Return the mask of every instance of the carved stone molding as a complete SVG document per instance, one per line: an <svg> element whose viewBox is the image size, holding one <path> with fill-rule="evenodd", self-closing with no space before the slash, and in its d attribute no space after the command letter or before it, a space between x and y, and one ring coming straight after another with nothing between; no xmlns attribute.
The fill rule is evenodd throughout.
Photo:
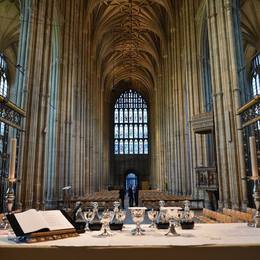
<svg viewBox="0 0 260 260"><path fill-rule="evenodd" d="M211 112L208 112L199 114L193 116L192 121L192 128L194 132L194 133L201 134L207 134L212 132L214 128L214 124L213 113Z"/></svg>

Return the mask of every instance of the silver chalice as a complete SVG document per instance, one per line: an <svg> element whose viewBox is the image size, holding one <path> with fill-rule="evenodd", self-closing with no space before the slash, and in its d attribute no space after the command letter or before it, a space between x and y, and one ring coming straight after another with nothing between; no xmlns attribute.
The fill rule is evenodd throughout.
<svg viewBox="0 0 260 260"><path fill-rule="evenodd" d="M131 231L132 235L144 235L144 231L141 228L141 223L143 222L145 214L146 207L129 207L133 221L136 225L136 228Z"/></svg>
<svg viewBox="0 0 260 260"><path fill-rule="evenodd" d="M149 220L153 221L152 222L150 226L148 227L154 228L156 227L155 223L158 216L158 211L156 211L153 209L149 211L148 212L148 216Z"/></svg>
<svg viewBox="0 0 260 260"><path fill-rule="evenodd" d="M87 231L91 230L89 228L89 223L93 220L94 216L95 216L93 211L89 210L85 211L83 213L84 219L85 217L86 225L85 230Z"/></svg>
<svg viewBox="0 0 260 260"><path fill-rule="evenodd" d="M114 212L107 210L105 210L102 215L101 221L102 225L103 231L99 236L104 237L112 236L112 233L108 232L109 226L110 221L112 220L114 216Z"/></svg>

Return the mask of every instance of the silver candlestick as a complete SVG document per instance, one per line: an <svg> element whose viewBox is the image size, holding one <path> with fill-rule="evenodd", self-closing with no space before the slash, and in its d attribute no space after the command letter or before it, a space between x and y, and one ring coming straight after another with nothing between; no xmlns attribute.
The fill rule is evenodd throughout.
<svg viewBox="0 0 260 260"><path fill-rule="evenodd" d="M253 195L256 208L256 212L254 216L254 221L251 226L258 228L260 228L260 177L258 176L253 176L249 178L254 181Z"/></svg>
<svg viewBox="0 0 260 260"><path fill-rule="evenodd" d="M8 187L5 198L6 200L6 204L7 212L9 215L12 211L15 199L14 188L14 186L15 180L9 180L8 185Z"/></svg>
<svg viewBox="0 0 260 260"><path fill-rule="evenodd" d="M6 216L7 214L11 214L12 212L13 207L15 199L14 188L15 179L9 179L8 184L8 188L6 192L5 199L6 208L7 212L6 211L4 218L3 216L4 229L9 229L10 226Z"/></svg>

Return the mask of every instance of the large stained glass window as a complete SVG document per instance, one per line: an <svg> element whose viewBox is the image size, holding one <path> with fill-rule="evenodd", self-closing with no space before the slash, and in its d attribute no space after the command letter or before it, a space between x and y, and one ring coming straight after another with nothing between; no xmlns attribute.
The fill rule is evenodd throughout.
<svg viewBox="0 0 260 260"><path fill-rule="evenodd" d="M260 53L257 55L256 55L252 62L252 84L253 96L260 95Z"/></svg>
<svg viewBox="0 0 260 260"><path fill-rule="evenodd" d="M148 121L148 110L147 103L139 93L133 90L128 90L123 92L117 100L114 107L114 154L120 154L124 155L133 154L149 154L149 148Z"/></svg>
<svg viewBox="0 0 260 260"><path fill-rule="evenodd" d="M7 76L7 64L4 58L4 55L0 53L0 95L4 97L7 97L8 92L6 91L8 91Z"/></svg>

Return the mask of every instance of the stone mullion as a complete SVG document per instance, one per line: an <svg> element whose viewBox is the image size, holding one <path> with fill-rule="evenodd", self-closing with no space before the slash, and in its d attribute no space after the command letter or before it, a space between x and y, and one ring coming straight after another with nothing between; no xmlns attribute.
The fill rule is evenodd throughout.
<svg viewBox="0 0 260 260"><path fill-rule="evenodd" d="M29 51L27 47L30 41L31 23L31 12L28 10L31 10L30 5L31 7L31 0L25 0L21 2L21 30L19 42L18 58L17 63L21 65L25 70L24 74L17 73L16 86L17 92L16 90L17 96L15 102L17 105L23 108L26 106L27 95L28 91L26 82L27 80L27 66L29 62ZM19 179L24 179L24 177L27 174L22 171L23 167L24 149L19 149L19 161L17 171L18 176L16 177ZM22 209L22 184L16 186L16 204L18 209ZM21 133L20 138L20 144L23 144L25 139L25 135ZM25 120L23 120L22 125L23 129L25 129Z"/></svg>
<svg viewBox="0 0 260 260"><path fill-rule="evenodd" d="M194 20L194 12L191 11L190 6L194 11L194 0L191 4L186 0L184 4L185 5L186 27L186 47L187 59L186 68L187 66L186 72L187 84L186 88L187 96L185 99L187 103L188 116L189 117L185 119L188 120L188 125L189 129L187 129L187 122L185 122L185 127L186 151L187 157L186 162L187 160L186 173L186 194L191 194L191 183L193 183L193 175L194 171L192 165L193 160L188 159L192 157L192 153L188 154L192 150L188 147L192 148L192 145L188 145L192 143L192 136L190 123L190 119L194 112L194 92L197 86L196 83L197 83L196 78L194 79L192 78L194 73L193 74L193 69L194 55L196 61L196 55L193 54L196 53L196 47L192 44L197 42L195 40L195 36L193 33L195 29L192 25Z"/></svg>
<svg viewBox="0 0 260 260"><path fill-rule="evenodd" d="M166 108L166 119L165 121L166 125L165 129L166 137L166 145L165 150L166 152L165 159L167 178L167 191L169 191L170 172L170 155L169 157L170 151L170 144L171 146L170 138L170 134L169 136L170 131L169 127L170 121L170 105L169 86L169 65L168 46L168 42L166 45L167 52L165 60L165 69L166 67L165 74L165 86Z"/></svg>
<svg viewBox="0 0 260 260"><path fill-rule="evenodd" d="M171 151L172 143L171 133L172 125L172 110L171 106L172 102L171 97L171 70L170 47L171 43L170 32L170 25L168 19L167 22L167 32L168 36L167 47L167 60L166 58L167 66L167 93L168 107L168 111L167 130L168 142L167 146L168 152L167 150L167 155L168 175L168 190L171 194L172 192L172 184L171 186L172 181L171 177L172 169Z"/></svg>
<svg viewBox="0 0 260 260"><path fill-rule="evenodd" d="M96 191L96 146L97 138L96 117L96 91L97 87L96 70L96 56L94 56L95 51L96 47L92 41L93 50L91 64L92 62L91 79L91 119L92 117L91 126L91 149L90 160L91 168L90 166L91 172L90 170L91 178L91 184L92 192Z"/></svg>
<svg viewBox="0 0 260 260"><path fill-rule="evenodd" d="M43 89L47 84L44 86L44 81L46 74L43 74L42 69L42 58L47 65L50 61L50 51L47 44L45 51L44 48L44 42L45 38L43 37L45 26L45 14L48 8L44 5L38 5L34 2L32 3L33 11L31 33L31 42L29 43L33 50L30 54L30 61L28 65L28 83L29 89L26 109L28 111L26 126L28 130L25 137L24 154L26 159L24 160L23 170L26 174L23 179L24 183L23 184L25 188L23 200L25 208L33 206L39 209L42 199L43 186L39 185L42 178L44 163L41 159L44 158L42 145L44 137L42 136L44 129L45 122L43 120L44 116L43 111L46 111L46 101L44 96L43 98ZM48 28L45 34L46 38L49 36ZM43 17L44 23L39 22ZM39 10L39 13L35 13L35 10ZM36 50L32 47L37 45ZM41 136L43 138L37 138L37 136ZM37 20L39 16L41 19ZM30 183L28 186L28 179ZM45 54L48 57L44 57ZM48 74L48 70L45 72Z"/></svg>
<svg viewBox="0 0 260 260"><path fill-rule="evenodd" d="M86 62L84 45L85 47L85 34L83 29L84 13L83 9L84 7L83 1L80 1L80 4L79 8L80 12L79 19L79 28L80 28L78 40L79 52L79 61L78 65L80 69L79 70L78 74L79 82L78 81L79 87L79 94L78 99L79 97L80 102L78 106L80 112L79 121L80 119L79 126L79 144L78 144L80 149L79 158L79 167L78 165L79 173L79 180L78 178L79 184L78 183L79 190L79 194L80 196L84 196L86 187L85 188L84 181L84 159L85 151L84 147L85 141L85 137L84 126L86 118L85 117L85 102L84 102L86 90L86 83L84 71L85 66Z"/></svg>
<svg viewBox="0 0 260 260"><path fill-rule="evenodd" d="M168 38L167 47L167 63L168 61L167 68L168 74L167 79L168 85L167 89L168 107L168 134L168 157L167 161L168 167L168 189L171 194L172 192L172 175L173 169L172 164L173 166L172 149L172 144L173 146L172 137L172 131L173 127L172 122L173 122L172 113L172 88L171 73L172 69L171 60L171 49L170 51L171 43L171 29L170 31L171 26L168 20L167 23Z"/></svg>
<svg viewBox="0 0 260 260"><path fill-rule="evenodd" d="M163 75L164 82L163 86L164 90L164 99L165 99L163 103L162 109L164 117L164 125L165 123L164 130L164 140L165 144L164 151L164 168L165 166L164 175L166 180L165 181L165 185L167 182L167 187L165 187L168 191L169 185L169 176L170 172L169 167L169 147L170 143L169 136L169 97L168 93L169 85L168 83L169 73L168 59L167 46L168 45L166 42L165 46L163 64L164 62L164 77Z"/></svg>
<svg viewBox="0 0 260 260"><path fill-rule="evenodd" d="M93 53L95 53L95 49L93 45L93 39L90 40L92 40L91 44L92 52L90 53L91 57L90 64L90 82L89 91L90 95L89 104L90 102L89 115L90 118L89 123L89 137L90 135L89 142L89 146L90 144L89 150L90 154L89 155L89 166L90 184L89 182L90 187L90 191L93 192L94 190L94 179L93 175L94 167L93 168L94 162L94 153L93 140L95 131L94 126L94 120L93 97L93 93L95 86L95 81L93 76L94 72L94 60Z"/></svg>
<svg viewBox="0 0 260 260"><path fill-rule="evenodd" d="M75 11L73 13L78 15L75 15L73 25L74 25L73 32L74 30L73 43L73 55L74 59L72 63L72 83L71 81L72 87L72 91L71 95L72 97L71 114L73 123L71 127L71 151L72 149L71 156L72 162L71 166L72 170L72 183L74 195L79 196L80 190L81 190L80 183L80 173L79 169L80 163L80 157L81 153L80 148L80 115L81 117L80 111L81 99L79 94L80 90L80 73L81 69L80 62L80 49L79 45L80 41L80 35L79 31L81 30L80 23L80 18L81 18L80 14L81 10L79 7L81 1L79 1L74 3L75 7L74 6Z"/></svg>
<svg viewBox="0 0 260 260"><path fill-rule="evenodd" d="M93 79L93 83L94 83L92 88L93 90L92 101L93 99L93 107L92 112L93 110L93 122L94 128L92 128L93 132L92 131L92 136L93 156L93 177L94 191L97 191L97 186L98 174L98 164L100 163L98 160L98 141L99 143L98 137L99 139L98 130L98 110L97 99L99 84L98 86L97 71L97 66L96 59L93 59L94 68Z"/></svg>
<svg viewBox="0 0 260 260"><path fill-rule="evenodd" d="M230 196L228 176L227 161L226 152L225 123L223 117L224 113L223 94L222 90L221 73L221 65L219 43L218 27L219 27L216 10L215 1L208 1L207 4L209 20L209 35L210 41L212 77L214 102L215 128L216 136L218 139L216 143L217 157L220 189L219 190L220 194L219 203L219 208L225 207L229 207L230 203Z"/></svg>
<svg viewBox="0 0 260 260"><path fill-rule="evenodd" d="M24 122L25 128L30 129L25 132L24 139L24 145L23 152L24 158L22 166L23 178L22 183L22 187L21 191L23 208L32 207L33 189L34 176L33 173L33 166L31 162L34 161L34 153L30 144L33 140L33 135L35 120L30 119L34 115L31 109L33 100L33 82L32 84L35 66L34 68L34 62L36 50L35 48L36 42L34 37L37 32L37 24L34 19L37 19L37 14L35 6L35 2L32 2L31 9L31 15L30 19L31 23L30 33L28 41L28 47L29 45L32 51L29 53L26 73L27 81L27 85L28 85L24 101L24 107L27 112L27 116Z"/></svg>
<svg viewBox="0 0 260 260"><path fill-rule="evenodd" d="M158 140L158 156L159 160L158 165L159 166L158 170L159 178L158 183L160 187L161 190L163 186L162 183L162 149L163 145L162 132L162 121L161 108L162 100L161 81L161 76L160 74L162 70L161 66L160 65L160 71L158 76L157 93L158 94L157 97L158 115L158 127L159 131Z"/></svg>
<svg viewBox="0 0 260 260"><path fill-rule="evenodd" d="M85 146L86 140L86 123L87 119L86 112L86 108L87 78L86 67L87 69L87 45L88 43L87 38L87 34L85 30L86 29L84 21L86 22L84 10L84 1L82 0L80 8L81 12L80 17L80 26L81 30L80 35L81 36L79 41L80 45L79 60L80 58L81 68L81 80L80 87L81 103L80 108L81 112L80 123L80 148L81 152L80 157L80 196L84 196L86 193L87 188L85 184L86 177L85 176L86 173L85 168L86 144Z"/></svg>
<svg viewBox="0 0 260 260"><path fill-rule="evenodd" d="M50 77L52 60L51 57L52 32L53 10L54 2L51 0L46 1L45 14L45 26L44 34L45 32L44 43L42 65L45 70L43 70L42 78L41 82L40 99L41 107L39 107L39 116L38 116L40 123L38 131L39 131L38 137L39 136L43 137L38 139L39 143L37 146L36 151L38 151L38 158L35 160L41 165L37 167L38 181L37 187L39 187L38 193L37 204L40 208L44 208L45 202L45 183L44 181L47 176L48 165L47 163L45 149L47 148L46 143L46 136L48 117L48 112L49 108L48 105L50 101L50 86L49 82Z"/></svg>
<svg viewBox="0 0 260 260"><path fill-rule="evenodd" d="M159 91L160 85L160 78L159 74L157 79L156 94L157 92L156 98L156 102L157 114L156 118L157 124L155 128L158 129L157 134L157 146L156 144L157 150L157 154L158 172L155 174L158 175L157 185L161 188L161 126L160 109L160 89Z"/></svg>
<svg viewBox="0 0 260 260"><path fill-rule="evenodd" d="M179 181L178 174L178 167L179 163L177 149L178 149L178 145L177 141L178 141L177 137L178 125L178 108L177 104L178 100L177 101L178 85L178 75L179 77L178 70L178 56L179 54L177 50L179 45L178 42L178 32L179 28L177 27L178 25L177 10L177 5L176 7L176 14L174 17L175 34L174 35L174 44L175 48L173 49L174 63L174 81L173 92L174 112L174 127L173 131L174 149L175 170L174 171L174 183L175 189L174 194L177 195L179 190L179 186L178 181Z"/></svg>
<svg viewBox="0 0 260 260"><path fill-rule="evenodd" d="M175 142L174 133L176 116L175 109L176 105L174 101L175 96L173 95L175 94L174 89L176 86L176 78L175 74L176 68L176 54L175 56L176 43L175 39L176 35L176 28L174 28L175 25L173 20L171 27L171 46L170 50L171 68L171 94L171 100L172 120L171 138L172 144L171 152L172 168L171 178L172 180L172 186L171 184L172 193L175 194L176 192L176 172L175 165L176 167L175 148Z"/></svg>
<svg viewBox="0 0 260 260"><path fill-rule="evenodd" d="M68 142L69 142L68 129L70 126L70 124L68 116L70 104L68 104L69 100L69 96L70 78L71 74L70 73L70 64L71 60L70 57L70 53L66 50L70 50L71 44L71 22L65 22L65 26L64 49L64 54L63 52L64 57L63 72L64 72L63 77L63 82L62 86L64 89L62 101L63 104L61 113L63 114L62 126L64 127L63 141L62 143L63 155L61 159L63 166L64 171L60 174L63 174L62 178L61 187L64 186L70 185L69 180L69 171L68 167L69 163L68 161L69 157L68 155L69 151ZM66 6L65 13L65 17L66 21L71 21L72 9L72 1L74 0L69 0Z"/></svg>
<svg viewBox="0 0 260 260"><path fill-rule="evenodd" d="M35 193L37 189L37 178L34 173L36 165L31 162L35 162L36 154L35 152L37 136L37 125L38 121L36 116L37 114L31 112L38 108L39 98L39 85L40 79L39 77L41 73L36 73L36 70L40 68L35 66L37 55L37 51L41 50L42 41L38 38L36 39L37 35L40 34L39 29L38 18L39 14L38 14L35 1L34 0L32 4L33 8L33 23L35 27L32 30L32 37L33 45L30 45L34 51L31 55L32 58L31 63L31 67L27 66L30 74L28 81L28 94L29 98L26 110L29 111L27 115L27 121L26 128L31 130L27 131L28 136L26 136L25 143L26 141L25 148L26 149L28 145L28 150L24 153L26 160L25 166L27 166L23 170L31 181L26 190L26 197L25 206L30 207L35 206L35 200L36 202ZM35 72L37 76L37 80L35 80L34 76ZM30 189L30 195L27 193ZM34 49L36 45L38 49ZM35 81L38 84L34 84Z"/></svg>
<svg viewBox="0 0 260 260"><path fill-rule="evenodd" d="M31 0L24 0L22 1L21 2L21 8L20 6L21 12L21 29L19 41L19 46L18 53L17 64L20 64L23 69L24 69L26 74L26 69L29 52L28 48L27 47L28 42L30 33L30 27L31 19L30 14L31 4ZM15 99L15 104L20 107L24 107L24 98L25 94L24 93L26 90L26 78L24 73L16 73L16 81L15 85L16 89L15 94L16 92Z"/></svg>
<svg viewBox="0 0 260 260"><path fill-rule="evenodd" d="M237 115L237 111L241 106L241 98L240 94L241 92L239 82L238 73L237 57L235 49L235 33L233 16L233 12L238 12L236 8L235 11L232 5L234 1L225 0L225 9L227 18L227 33L229 37L227 37L227 46L229 46L230 56L230 70L231 84L230 91L232 91L233 97L233 104L232 118L234 122L233 135L236 142L235 142L233 151L233 155L237 154L233 160L236 160L237 164L236 166L237 168L235 172L231 173L235 175L233 180L236 187L234 197L231 202L238 204L233 206L234 207L239 208L241 202L242 204L242 208L246 210L247 204L247 190L246 183L240 180L246 176L244 154L243 139L243 135L240 116ZM237 163L237 158L240 160ZM240 199L240 201L236 200Z"/></svg>
<svg viewBox="0 0 260 260"><path fill-rule="evenodd" d="M101 159L103 163L101 170L101 190L105 190L108 185L108 176L109 170L108 172L109 167L108 160L108 154L111 148L108 144L109 139L110 141L109 134L110 130L109 130L108 126L112 121L112 117L107 113L106 115L106 110L110 111L109 107L109 103L107 101L105 93L106 93L105 87L105 83L102 77L101 84L102 88L101 90L101 94L102 98L101 99L102 103L101 112L101 119L102 121L101 126L102 132L101 130L101 135L102 141L101 146L103 150L102 157ZM103 71L100 71L101 75L103 74ZM111 141L112 146L114 142Z"/></svg>
<svg viewBox="0 0 260 260"><path fill-rule="evenodd" d="M87 191L89 194L90 190L90 124L91 120L90 115L90 105L91 107L90 100L90 93L91 83L90 79L91 75L91 36L91 31L90 18L87 25L87 47L86 45L87 51L87 68L87 73L86 78L87 76L86 96L86 118L87 116L86 123L86 145L85 143L86 149L86 154L85 158L86 162L85 173L85 184L87 188Z"/></svg>
<svg viewBox="0 0 260 260"><path fill-rule="evenodd" d="M69 175L69 164L70 166L69 157L70 150L69 143L69 129L71 126L69 115L70 107L70 102L71 68L70 69L71 61L71 53L66 50L71 50L72 36L72 22L71 24L72 18L72 10L73 0L70 0L66 5L65 13L65 17L66 21L71 21L69 22L65 22L65 26L64 49L64 58L63 71L64 71L62 84L64 89L62 101L63 104L61 113L63 114L63 118L62 122L61 122L64 128L63 140L62 147L63 151L63 155L61 161L64 166L64 171L62 172L63 176L61 185L64 186L71 185Z"/></svg>
<svg viewBox="0 0 260 260"><path fill-rule="evenodd" d="M234 100L232 94L232 83L234 86L232 75L232 58L233 60L233 68L236 75L237 71L234 59L236 57L230 51L228 47L228 43L227 39L232 37L233 31L227 31L228 27L227 25L226 10L231 8L228 3L226 7L223 2L218 2L218 12L221 16L219 14L219 21L220 25L219 28L223 34L218 33L223 37L220 37L220 47L222 51L220 54L222 62L221 62L223 74L225 73L225 77L222 77L223 81L224 81L222 85L224 86L223 90L225 99L224 106L226 112L225 116L226 130L226 138L227 140L226 145L227 153L228 173L229 187L232 205L232 207L238 209L240 204L238 191L239 189L237 178L238 167L236 158L237 146L236 132L234 129L235 122L231 119L236 117L236 109L234 112L233 108ZM237 90L237 81L235 87ZM233 21L231 25L233 27Z"/></svg>
<svg viewBox="0 0 260 260"><path fill-rule="evenodd" d="M174 95L175 115L175 126L174 130L175 150L175 195L178 195L180 190L179 186L180 180L179 174L180 170L179 167L180 163L180 159L178 155L178 151L179 143L178 145L179 137L178 139L179 119L178 101L179 77L179 69L180 63L179 65L180 55L178 48L180 47L179 40L179 18L177 15L178 11L177 10L177 2L176 4L176 8L175 25L176 29L175 38L175 47L174 51L175 61L175 78Z"/></svg>
<svg viewBox="0 0 260 260"><path fill-rule="evenodd" d="M190 163L188 151L189 151L188 146L188 142L190 141L188 132L187 127L187 121L189 118L190 113L185 111L189 111L190 107L190 103L188 99L189 98L188 93L189 93L190 77L191 73L187 72L192 72L191 65L191 54L190 43L191 39L190 30L190 19L192 19L192 15L191 17L187 6L187 1L183 1L183 24L185 29L183 32L184 51L185 55L183 61L183 86L182 91L183 95L182 97L183 103L182 101L183 107L183 139L183 148L184 164L182 172L183 178L182 176L183 181L182 185L183 189L183 195L186 195L190 193L190 181L189 177L190 171L189 170Z"/></svg>
<svg viewBox="0 0 260 260"><path fill-rule="evenodd" d="M61 191L60 191L64 184L63 178L64 170L63 157L64 159L64 147L63 149L64 141L64 124L63 126L64 118L64 110L65 105L64 98L64 94L65 88L62 86L64 86L66 71L64 71L65 69L65 65L66 33L66 25L64 21L62 28L61 26L60 56L61 61L60 65L60 69L58 91L58 96L57 109L58 107L57 116L57 134L58 132L56 143L57 141L57 152L56 159L57 157L56 170L56 182L55 197L58 201L61 197ZM66 13L66 5L61 5L62 11L61 13L65 13L61 20L65 21Z"/></svg>
<svg viewBox="0 0 260 260"><path fill-rule="evenodd" d="M188 137L190 143L190 147L189 151L190 153L189 157L191 158L188 170L188 174L187 179L189 180L188 185L188 194L190 194L194 197L196 197L196 177L194 168L196 164L196 149L195 136L192 130L191 124L191 120L192 116L196 114L200 103L199 100L197 91L199 86L198 81L197 74L193 72L196 70L198 74L197 65L197 50L195 32L196 34L195 25L195 5L194 1L190 5L187 0L186 1L187 19L189 19L188 25L190 26L188 31L190 35L189 41L187 42L189 47L187 47L195 51L189 53L190 57L189 58L190 63L189 68L192 73L187 73L188 81L189 83L187 89L189 106L188 104L189 117L188 122L189 127L188 134L187 139ZM196 103L198 105L193 105Z"/></svg>
<svg viewBox="0 0 260 260"><path fill-rule="evenodd" d="M102 125L103 120L101 120L102 116L102 104L103 106L102 91L101 79L100 74L101 76L100 66L98 69L98 92L97 96L98 112L97 118L98 130L98 153L98 157L99 163L98 161L97 166L98 181L97 190L100 191L101 191L102 187L102 182L103 164L103 151L102 151L104 146L102 145L103 143L103 139L102 130L104 126Z"/></svg>
<svg viewBox="0 0 260 260"><path fill-rule="evenodd" d="M218 14L217 19L218 27L219 43L219 47L222 51L219 51L220 59L221 60L220 67L222 76L221 78L222 82L223 104L224 112L223 114L224 118L223 127L225 130L225 147L224 145L225 153L225 157L226 163L225 168L226 174L225 174L228 193L229 199L232 201L234 198L235 189L232 187L233 183L233 175L236 170L236 165L233 164L233 156L231 150L233 150L233 154L235 154L232 133L232 121L230 120L232 101L230 94L230 89L229 63L228 59L229 53L226 47L227 43L226 39L227 35L226 28L226 19L224 13L224 7L222 1L218 1L216 4L216 9ZM225 206L231 206L229 202Z"/></svg>
<svg viewBox="0 0 260 260"><path fill-rule="evenodd" d="M222 94L219 93L219 95L213 94L218 92L217 88L219 84L217 81L220 79L219 67L218 63L213 60L215 50L217 49L217 43L215 34L214 34L216 30L216 16L214 8L211 1L207 1L207 9L208 25L209 49L211 50L210 54L211 68L212 81L213 103L213 110L215 115L214 117L216 140L216 147L217 167L218 171L220 172L222 163L221 160L221 150L219 145L220 134L221 132L219 128L219 124L217 124L217 121L219 116L218 111L218 106L222 104L218 102L221 102L221 99L218 100L217 97ZM218 174L219 190L219 202L218 202L220 207L223 207L224 201L224 192L225 192L222 187L223 187L223 178L221 174L220 173Z"/></svg>
<svg viewBox="0 0 260 260"><path fill-rule="evenodd" d="M68 57L69 58L68 67L69 75L67 89L67 104L66 119L67 123L66 140L66 159L67 169L66 173L67 177L67 182L70 186L71 185L73 180L73 173L72 171L74 162L72 154L72 130L74 122L73 121L73 103L74 99L73 97L75 77L76 74L75 69L76 69L74 65L75 63L75 56L77 56L77 53L73 53L76 51L74 47L75 45L75 40L74 40L76 35L75 28L75 17L79 15L78 14L76 15L77 10L76 7L76 1L72 0L71 4L70 21L71 19L69 30L69 50L71 50Z"/></svg>
<svg viewBox="0 0 260 260"><path fill-rule="evenodd" d="M183 29L180 29L179 34L179 38L180 46L182 46L182 48L180 48L180 58L181 56L180 63L180 76L179 80L180 80L178 87L179 87L178 92L178 108L179 114L178 112L179 122L178 144L179 152L180 163L179 174L180 183L179 188L179 194L182 196L185 188L184 186L185 184L183 176L185 171L184 167L185 161L184 149L183 128L184 121L183 98L183 92L185 80L185 73L184 69L185 61L185 50L184 33ZM183 3L179 3L179 21L182 26L186 26L185 25Z"/></svg>
<svg viewBox="0 0 260 260"><path fill-rule="evenodd" d="M149 114L151 115L155 115L150 119L149 134L149 142L150 140L149 147L149 153L151 153L151 175L150 179L152 188L155 188L156 183L159 183L157 182L158 166L158 158L157 154L158 148L158 143L157 138L158 140L157 133L159 131L156 131L157 127L157 116L158 106L156 105L157 99L157 94L156 87L157 87L156 83L155 84L153 87L153 95L151 95L150 103L150 107ZM156 80L155 78L155 82L156 82Z"/></svg>
<svg viewBox="0 0 260 260"><path fill-rule="evenodd" d="M100 151L100 138L101 140L100 131L100 119L99 121L100 115L100 107L101 103L100 98L100 92L101 88L100 83L99 70L96 62L95 79L96 77L95 96L94 94L95 105L95 126L96 130L95 132L96 138L96 142L94 143L95 151L95 157L96 155L95 164L95 177L94 175L95 181L95 190L98 191L99 191L100 166L102 164L100 156L101 152Z"/></svg>
<svg viewBox="0 0 260 260"><path fill-rule="evenodd" d="M161 151L163 144L161 143L162 141L162 130L161 123L162 125L161 108L161 91L162 90L158 91L160 89L161 85L161 77L159 74L158 78L157 89L157 99L158 115L157 119L158 123L157 124L157 128L159 129L158 134L158 143L157 147L158 151L158 174L158 184L161 190L162 186L162 180L161 176L162 172L162 156Z"/></svg>
<svg viewBox="0 0 260 260"><path fill-rule="evenodd" d="M170 192L173 193L173 185L174 165L174 158L173 154L174 150L173 148L174 144L173 132L174 126L173 121L174 123L174 114L173 93L173 55L172 57L173 49L172 51L173 47L172 29L172 24L169 23L168 29L169 31L169 42L168 46L169 66L169 89L170 109L169 119L170 123L170 130L169 128L170 134L169 132L170 138L170 146L169 155L170 171L169 176L170 174L170 185L169 183L170 188Z"/></svg>
<svg viewBox="0 0 260 260"><path fill-rule="evenodd" d="M165 57L162 57L162 76L161 80L162 80L161 84L162 94L161 113L162 122L161 126L163 135L162 136L163 145L162 154L162 173L161 171L162 176L163 190L167 191L166 190L167 174L167 145L168 147L167 138L167 121L168 111L165 110L168 110L167 95L167 91L166 93L167 88L166 81L166 67L167 69ZM162 56L164 56L165 50L162 51Z"/></svg>
<svg viewBox="0 0 260 260"><path fill-rule="evenodd" d="M197 141L192 129L191 124L191 120L192 116L201 113L201 104L200 100L202 99L201 90L201 82L199 79L199 72L200 74L198 56L199 58L199 48L197 45L198 42L196 38L195 10L197 10L199 1L196 5L194 1L192 5L188 5L189 11L193 18L190 21L190 29L189 31L191 35L190 43L191 49L196 50L192 54L191 69L192 73L191 74L191 81L190 85L191 91L191 99L190 103L192 104L190 107L190 120L189 124L190 128L191 148L191 154L192 160L191 167L190 171L191 171L191 186L193 196L196 197L198 196L198 191L196 185L196 174L195 170L197 159L197 153L201 154L202 148Z"/></svg>

